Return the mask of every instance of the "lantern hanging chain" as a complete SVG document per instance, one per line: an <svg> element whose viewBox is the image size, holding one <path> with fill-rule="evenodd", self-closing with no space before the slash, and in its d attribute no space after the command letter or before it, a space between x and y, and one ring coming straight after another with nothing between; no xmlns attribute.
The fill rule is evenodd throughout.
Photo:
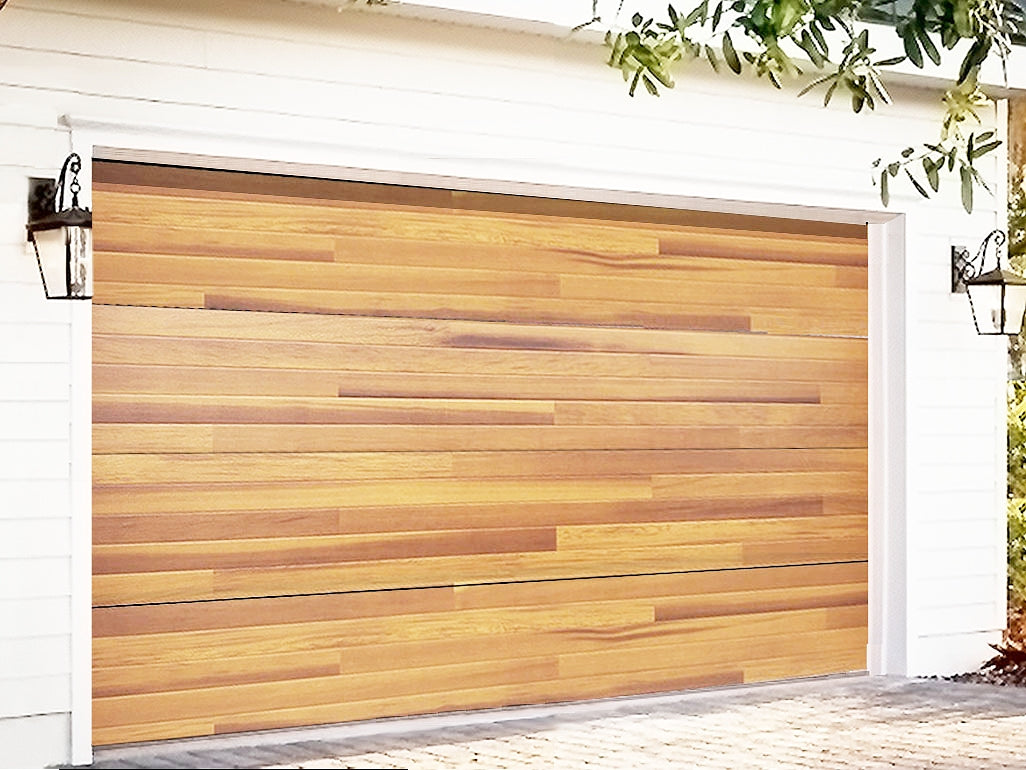
<svg viewBox="0 0 1026 770"><path fill-rule="evenodd" d="M72 178L68 186L72 194L71 206L74 208L79 208L79 200L78 196L81 189L78 175L81 170L81 157L76 153L71 153L66 159L62 167L57 184L59 195L57 202L57 206L55 210L60 213L64 208L64 197L66 176L68 171L71 170Z"/></svg>

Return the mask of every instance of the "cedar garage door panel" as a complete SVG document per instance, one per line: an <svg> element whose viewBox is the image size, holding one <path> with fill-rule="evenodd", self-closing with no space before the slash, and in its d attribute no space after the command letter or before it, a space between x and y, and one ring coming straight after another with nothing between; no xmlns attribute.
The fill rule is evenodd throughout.
<svg viewBox="0 0 1026 770"><path fill-rule="evenodd" d="M97 164L94 193L97 276L94 306L94 468L95 740L103 743L657 690L865 668L866 631L866 244L863 230L632 207L115 164Z"/></svg>

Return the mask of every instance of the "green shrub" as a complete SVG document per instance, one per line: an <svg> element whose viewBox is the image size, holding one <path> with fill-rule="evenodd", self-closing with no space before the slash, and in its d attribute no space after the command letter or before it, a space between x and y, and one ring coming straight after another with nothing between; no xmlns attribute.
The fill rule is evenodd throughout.
<svg viewBox="0 0 1026 770"><path fill-rule="evenodd" d="M1012 603L1022 607L1026 606L1026 499L1018 498L1008 500L1008 541L1007 545L1008 565L1008 582L1009 598Z"/></svg>
<svg viewBox="0 0 1026 770"><path fill-rule="evenodd" d="M1007 483L1008 507L1007 511L1008 533L1007 553L1008 557L1008 588L1010 601L1021 607L1026 605L1026 382L1016 381L1008 383L1008 468Z"/></svg>

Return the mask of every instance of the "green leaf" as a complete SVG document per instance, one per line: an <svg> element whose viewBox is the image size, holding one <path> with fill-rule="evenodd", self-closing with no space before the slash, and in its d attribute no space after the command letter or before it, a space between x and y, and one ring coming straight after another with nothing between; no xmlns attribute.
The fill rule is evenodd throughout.
<svg viewBox="0 0 1026 770"><path fill-rule="evenodd" d="M974 160L995 149L1003 143L999 141L994 141L982 145L978 145L972 150L971 159Z"/></svg>
<svg viewBox="0 0 1026 770"><path fill-rule="evenodd" d="M719 61L713 48L708 45L704 45L704 53L712 68L715 72L719 72Z"/></svg>
<svg viewBox="0 0 1026 770"><path fill-rule="evenodd" d="M911 156L915 151L913 147L909 147L902 150L901 155L903 158L907 158Z"/></svg>
<svg viewBox="0 0 1026 770"><path fill-rule="evenodd" d="M703 0L695 9L694 8L677 28L685 28L692 25L706 14L707 4L707 0Z"/></svg>
<svg viewBox="0 0 1026 770"><path fill-rule="evenodd" d="M632 17L631 21L632 21L633 26L638 27L642 24L643 20L644 20L642 14L636 12Z"/></svg>
<svg viewBox="0 0 1026 770"><path fill-rule="evenodd" d="M724 32L723 36L722 47L725 60L729 68L736 74L740 74L742 70L741 64L728 32Z"/></svg>
<svg viewBox="0 0 1026 770"><path fill-rule="evenodd" d="M651 79L646 75L642 76L642 81L649 93L654 96L659 96L659 92L658 89Z"/></svg>
<svg viewBox="0 0 1026 770"><path fill-rule="evenodd" d="M952 147L947 156L947 163L949 172L953 171L955 163L957 151L957 147Z"/></svg>
<svg viewBox="0 0 1026 770"><path fill-rule="evenodd" d="M675 28L677 24L679 19L678 13L672 4L669 4L667 8L667 13L671 23Z"/></svg>
<svg viewBox="0 0 1026 770"><path fill-rule="evenodd" d="M650 66L649 69L650 74L656 78L665 88L674 88L674 83L671 77L660 67L656 67Z"/></svg>
<svg viewBox="0 0 1026 770"><path fill-rule="evenodd" d="M824 95L824 106L828 105L838 85L839 81L835 80L834 81L827 90Z"/></svg>
<svg viewBox="0 0 1026 770"><path fill-rule="evenodd" d="M878 167L880 165L882 158L878 158L873 161L872 166L874 168Z"/></svg>
<svg viewBox="0 0 1026 770"><path fill-rule="evenodd" d="M723 0L720 0L717 4L714 10L712 20L712 26L714 31L718 27L720 22L723 10Z"/></svg>
<svg viewBox="0 0 1026 770"><path fill-rule="evenodd" d="M829 49L824 35L820 27L817 23L813 22L810 26L810 30L818 45L820 50L824 56L824 57L828 55Z"/></svg>
<svg viewBox="0 0 1026 770"><path fill-rule="evenodd" d="M930 198L929 194L923 187L915 178L906 167L905 172L911 182L917 191L925 198Z"/></svg>
<svg viewBox="0 0 1026 770"><path fill-rule="evenodd" d="M973 33L972 28L972 24L969 13L971 3L963 1L961 2L953 2L953 18L955 30L960 37L971 37Z"/></svg>
<svg viewBox="0 0 1026 770"><path fill-rule="evenodd" d="M891 104L891 98L883 83L877 74L875 68L870 66L871 67L867 67L867 74L868 78L879 95L886 104Z"/></svg>
<svg viewBox="0 0 1026 770"><path fill-rule="evenodd" d="M924 170L931 188L936 192L939 190L939 178L938 165L928 158L923 158L923 164Z"/></svg>
<svg viewBox="0 0 1026 770"><path fill-rule="evenodd" d="M963 165L960 169L961 181L961 199L963 207L967 213L972 213L973 205L973 181L972 176L968 167Z"/></svg>
<svg viewBox="0 0 1026 770"><path fill-rule="evenodd" d="M989 52L991 43L990 39L986 37L980 37L975 41L966 54L961 64L957 82L960 85L966 82L986 58Z"/></svg>
<svg viewBox="0 0 1026 770"><path fill-rule="evenodd" d="M935 45L930 38L926 29L918 25L915 31L922 46L928 56L935 66L941 64L941 57Z"/></svg>
<svg viewBox="0 0 1026 770"><path fill-rule="evenodd" d="M924 67L924 61L919 43L911 26L906 26L901 33L904 49L909 60L918 68Z"/></svg>
<svg viewBox="0 0 1026 770"><path fill-rule="evenodd" d="M855 113L860 113L865 103L865 97L863 94L852 91L851 98L852 108Z"/></svg>
<svg viewBox="0 0 1026 770"><path fill-rule="evenodd" d="M898 173L901 167L900 162L893 162L888 165L886 169L891 177L895 177Z"/></svg>
<svg viewBox="0 0 1026 770"><path fill-rule="evenodd" d="M890 199L888 183L889 178L886 170L881 172L880 179L880 190L881 200L884 206L887 207Z"/></svg>
<svg viewBox="0 0 1026 770"><path fill-rule="evenodd" d="M995 135L995 131L991 130L986 131L977 135L977 141L984 142L989 139Z"/></svg>
<svg viewBox="0 0 1026 770"><path fill-rule="evenodd" d="M905 56L897 56L875 62L875 66L879 67L883 67L892 66L899 64L905 61L907 57Z"/></svg>
<svg viewBox="0 0 1026 770"><path fill-rule="evenodd" d="M629 96L633 97L634 96L642 74L642 69L638 68L635 72L629 90Z"/></svg>
<svg viewBox="0 0 1026 770"><path fill-rule="evenodd" d="M988 192L992 192L989 186L986 181L978 171L970 166L969 169L970 174L976 184L978 184L982 187Z"/></svg>
<svg viewBox="0 0 1026 770"><path fill-rule="evenodd" d="M825 60L815 44L815 43L807 30L804 30L799 39L795 41L804 52L807 53L813 64L818 68L822 68Z"/></svg>

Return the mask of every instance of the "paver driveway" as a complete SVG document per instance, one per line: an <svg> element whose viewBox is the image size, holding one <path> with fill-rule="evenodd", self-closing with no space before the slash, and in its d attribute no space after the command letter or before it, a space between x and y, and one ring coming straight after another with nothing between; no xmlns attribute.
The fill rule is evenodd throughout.
<svg viewBox="0 0 1026 770"><path fill-rule="evenodd" d="M733 769L790 768L1026 768L1026 689L944 682L859 676L830 678L649 697L610 700L547 710L519 709L426 720L404 720L98 750L95 768L239 767L244 768L408 768L412 770L558 768L716 768Z"/></svg>

